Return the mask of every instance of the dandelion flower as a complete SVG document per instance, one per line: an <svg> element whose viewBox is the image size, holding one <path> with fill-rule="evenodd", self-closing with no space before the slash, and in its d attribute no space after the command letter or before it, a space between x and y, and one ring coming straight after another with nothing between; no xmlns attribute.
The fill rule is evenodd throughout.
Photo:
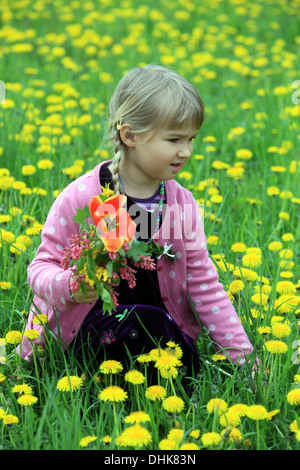
<svg viewBox="0 0 300 470"><path fill-rule="evenodd" d="M105 444L109 444L111 441L111 436L107 435L105 436L104 436L101 438L102 442L107 443Z"/></svg>
<svg viewBox="0 0 300 470"><path fill-rule="evenodd" d="M179 445L180 444L182 440L184 435L184 431L182 429L178 429L176 428L170 430L167 436L168 439L174 441Z"/></svg>
<svg viewBox="0 0 300 470"><path fill-rule="evenodd" d="M39 338L40 334L36 329L29 329L24 332L24 336L28 338L30 340L34 340Z"/></svg>
<svg viewBox="0 0 300 470"><path fill-rule="evenodd" d="M276 292L280 294L280 295L295 294L296 294L296 287L293 282L289 281L278 281L276 285Z"/></svg>
<svg viewBox="0 0 300 470"><path fill-rule="evenodd" d="M159 369L159 374L160 372L161 377L168 379L171 377L174 378L178 376L178 369L176 367L172 367L168 369Z"/></svg>
<svg viewBox="0 0 300 470"><path fill-rule="evenodd" d="M131 370L126 373L124 378L125 378L126 381L136 385L144 383L145 379L145 377L142 373L137 370Z"/></svg>
<svg viewBox="0 0 300 470"><path fill-rule="evenodd" d="M219 361L223 361L227 359L226 356L222 355L224 354L217 353L213 355L212 355L211 359L215 362Z"/></svg>
<svg viewBox="0 0 300 470"><path fill-rule="evenodd" d="M233 405L229 408L228 407L228 411L231 411L239 415L240 416L245 416L246 408L247 410L247 405L242 403L238 403Z"/></svg>
<svg viewBox="0 0 300 470"><path fill-rule="evenodd" d="M297 420L296 418L290 425L289 427L291 432L297 433L296 432L300 431Z"/></svg>
<svg viewBox="0 0 300 470"><path fill-rule="evenodd" d="M30 406L34 404L38 401L38 398L30 394L23 394L25 395L21 395L17 400L20 405L25 406Z"/></svg>
<svg viewBox="0 0 300 470"><path fill-rule="evenodd" d="M171 396L164 399L164 400L162 404L163 408L167 411L173 413L182 411L184 407L184 401L179 397L175 396Z"/></svg>
<svg viewBox="0 0 300 470"><path fill-rule="evenodd" d="M1 372L0 375L0 383L4 382L6 380L6 376L4 376Z"/></svg>
<svg viewBox="0 0 300 470"><path fill-rule="evenodd" d="M264 406L260 405L249 405L245 411L245 415L249 418L253 420L260 420L267 419L268 414L266 409Z"/></svg>
<svg viewBox="0 0 300 470"><path fill-rule="evenodd" d="M128 395L126 391L124 391L121 387L117 386L109 386L104 389L98 394L98 398L103 401L107 401L116 402L125 401L128 397Z"/></svg>
<svg viewBox="0 0 300 470"><path fill-rule="evenodd" d="M35 315L32 321L33 324L38 324L43 325L48 322L48 318L46 314L37 314L39 315Z"/></svg>
<svg viewBox="0 0 300 470"><path fill-rule="evenodd" d="M289 325L285 322L281 323L282 322L274 322L271 327L271 331L274 337L275 336L277 338L283 338L289 336L291 333L291 329Z"/></svg>
<svg viewBox="0 0 300 470"><path fill-rule="evenodd" d="M261 265L262 263L262 257L260 254L256 253L253 253L249 252L251 253L246 253L242 258L242 262L245 267L250 268L255 268Z"/></svg>
<svg viewBox="0 0 300 470"><path fill-rule="evenodd" d="M231 426L235 427L239 425L241 421L239 414L237 413L232 410L228 410L228 411L221 415L220 418L220 424L225 427L230 426Z"/></svg>
<svg viewBox="0 0 300 470"><path fill-rule="evenodd" d="M179 450L199 450L199 446L198 448L197 444L193 443L185 443L181 446L180 446Z"/></svg>
<svg viewBox="0 0 300 470"><path fill-rule="evenodd" d="M8 332L5 337L6 342L10 344L19 344L22 340L22 333L18 331L13 330Z"/></svg>
<svg viewBox="0 0 300 470"><path fill-rule="evenodd" d="M218 415L220 415L225 412L227 411L228 407L227 403L223 400L218 398L213 398L207 403L206 407L209 413L213 413L217 411Z"/></svg>
<svg viewBox="0 0 300 470"><path fill-rule="evenodd" d="M176 450L178 447L176 442L169 439L162 439L159 443L158 447L159 447L160 450Z"/></svg>
<svg viewBox="0 0 300 470"><path fill-rule="evenodd" d="M277 251L281 250L283 245L282 244L281 242L277 241L272 241L274 242L270 242L268 246L269 251Z"/></svg>
<svg viewBox="0 0 300 470"><path fill-rule="evenodd" d="M222 436L216 432L207 432L209 433L204 433L201 437L202 444L206 447L217 446L222 443Z"/></svg>
<svg viewBox="0 0 300 470"><path fill-rule="evenodd" d="M166 390L163 386L157 385L153 385L149 387L148 387L145 393L146 398L147 398L152 401L159 400L161 400L160 401L164 399L166 395Z"/></svg>
<svg viewBox="0 0 300 470"><path fill-rule="evenodd" d="M137 412L133 412L129 415L124 418L124 422L127 423L132 424L139 423L143 423L151 420L150 415L143 411L135 411Z"/></svg>
<svg viewBox="0 0 300 470"><path fill-rule="evenodd" d="M243 243L241 242L237 242L235 243L231 246L231 250L235 252L239 252L241 253L246 251L247 250L247 246Z"/></svg>
<svg viewBox="0 0 300 470"><path fill-rule="evenodd" d="M14 386L12 389L12 393L18 393L22 394L23 393L29 395L33 393L32 387L29 385L25 383L21 384L19 384Z"/></svg>
<svg viewBox="0 0 300 470"><path fill-rule="evenodd" d="M291 390L287 395L287 399L288 403L292 405L296 405L300 404L300 388L298 388Z"/></svg>
<svg viewBox="0 0 300 470"><path fill-rule="evenodd" d="M76 376L65 376L58 381L57 385L57 389L60 391L67 392L77 390L81 387L83 381L80 377Z"/></svg>
<svg viewBox="0 0 300 470"><path fill-rule="evenodd" d="M243 281L239 280L234 280L236 281L232 281L229 286L229 290L233 295L239 292L244 289L245 285Z"/></svg>
<svg viewBox="0 0 300 470"><path fill-rule="evenodd" d="M95 441L97 438L97 437L93 435L94 436L86 436L81 439L79 443L80 447L87 447L90 443Z"/></svg>
<svg viewBox="0 0 300 470"><path fill-rule="evenodd" d="M192 431L189 434L189 436L194 438L197 439L198 439L200 435L200 430L198 429L196 429Z"/></svg>
<svg viewBox="0 0 300 470"><path fill-rule="evenodd" d="M262 306L266 305L268 301L268 296L266 295L261 292L258 293L251 296L251 301L256 304L258 305L262 305Z"/></svg>
<svg viewBox="0 0 300 470"><path fill-rule="evenodd" d="M273 417L279 413L280 413L280 410L278 409L271 411L267 413L267 420L271 420Z"/></svg>
<svg viewBox="0 0 300 470"><path fill-rule="evenodd" d="M277 340L270 340L265 343L265 348L266 346L267 351L273 354L283 354L287 352L288 348L288 346L283 341Z"/></svg>
<svg viewBox="0 0 300 470"><path fill-rule="evenodd" d="M3 424L8 425L14 424L19 422L19 421L18 417L11 414L7 414L1 419L3 420Z"/></svg>
<svg viewBox="0 0 300 470"><path fill-rule="evenodd" d="M117 373L123 370L123 366L122 366L121 362L114 360L106 360L101 364L99 368L102 373L107 374L112 374Z"/></svg>
<svg viewBox="0 0 300 470"><path fill-rule="evenodd" d="M117 437L115 441L117 445L121 445L123 447L141 447L150 443L151 443L152 439L151 435L147 429L143 427L139 424L134 425L129 427L124 430L121 435Z"/></svg>
<svg viewBox="0 0 300 470"><path fill-rule="evenodd" d="M237 444L241 442L243 437L241 432L238 428L234 427L230 430L230 431L228 435L228 440ZM221 433L222 437L226 432L227 434L227 429L224 429Z"/></svg>
<svg viewBox="0 0 300 470"><path fill-rule="evenodd" d="M181 361L175 356L171 354L163 354L156 359L155 366L157 368L160 370L167 370L172 368L173 367L177 367L182 365Z"/></svg>

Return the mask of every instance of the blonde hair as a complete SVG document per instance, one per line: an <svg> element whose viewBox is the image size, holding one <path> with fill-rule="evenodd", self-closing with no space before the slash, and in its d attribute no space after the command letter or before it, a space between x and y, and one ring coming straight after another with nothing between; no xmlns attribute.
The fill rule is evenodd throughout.
<svg viewBox="0 0 300 470"><path fill-rule="evenodd" d="M120 81L110 101L109 112L110 137L113 145L115 154L112 160L112 174L116 193L120 193L119 176L119 166L125 151L125 146L120 137L119 129L121 124L125 122L131 126L133 134L154 136L161 128L172 129L182 128L188 126L196 130L200 128L204 120L204 105L197 91L189 82L176 72L165 67L151 64L144 67L131 69Z"/></svg>

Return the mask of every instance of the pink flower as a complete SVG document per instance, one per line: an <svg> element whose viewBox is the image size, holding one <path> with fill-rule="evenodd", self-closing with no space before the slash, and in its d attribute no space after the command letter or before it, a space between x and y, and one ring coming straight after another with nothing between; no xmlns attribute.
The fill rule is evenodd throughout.
<svg viewBox="0 0 300 470"><path fill-rule="evenodd" d="M149 256L141 256L140 258L140 262L134 262L134 266L137 267L139 267L146 270L150 270L152 271L156 269L156 266L154 260Z"/></svg>
<svg viewBox="0 0 300 470"><path fill-rule="evenodd" d="M120 268L120 269L119 273L121 278L127 281L128 283L129 288L134 288L136 284L136 280L135 276L136 270L133 269L127 265L125 266Z"/></svg>

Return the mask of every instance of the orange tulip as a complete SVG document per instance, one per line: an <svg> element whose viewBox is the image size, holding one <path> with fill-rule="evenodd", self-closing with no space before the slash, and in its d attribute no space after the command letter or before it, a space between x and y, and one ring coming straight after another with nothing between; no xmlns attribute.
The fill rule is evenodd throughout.
<svg viewBox="0 0 300 470"><path fill-rule="evenodd" d="M110 197L103 202L98 196L93 197L89 205L90 212L95 225L98 228L100 237L103 242L106 249L111 252L117 252L122 247L124 242L132 239L135 233L136 226L132 219L124 207L126 203L127 199L125 195L115 195Z"/></svg>

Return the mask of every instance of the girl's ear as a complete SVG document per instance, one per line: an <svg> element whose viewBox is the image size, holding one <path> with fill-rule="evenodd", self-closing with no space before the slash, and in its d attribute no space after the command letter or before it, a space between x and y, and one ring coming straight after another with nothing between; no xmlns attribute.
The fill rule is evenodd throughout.
<svg viewBox="0 0 300 470"><path fill-rule="evenodd" d="M125 123L123 124L122 125L120 131L120 138L124 144L128 147L134 148L136 145L136 138L132 128L129 124Z"/></svg>

